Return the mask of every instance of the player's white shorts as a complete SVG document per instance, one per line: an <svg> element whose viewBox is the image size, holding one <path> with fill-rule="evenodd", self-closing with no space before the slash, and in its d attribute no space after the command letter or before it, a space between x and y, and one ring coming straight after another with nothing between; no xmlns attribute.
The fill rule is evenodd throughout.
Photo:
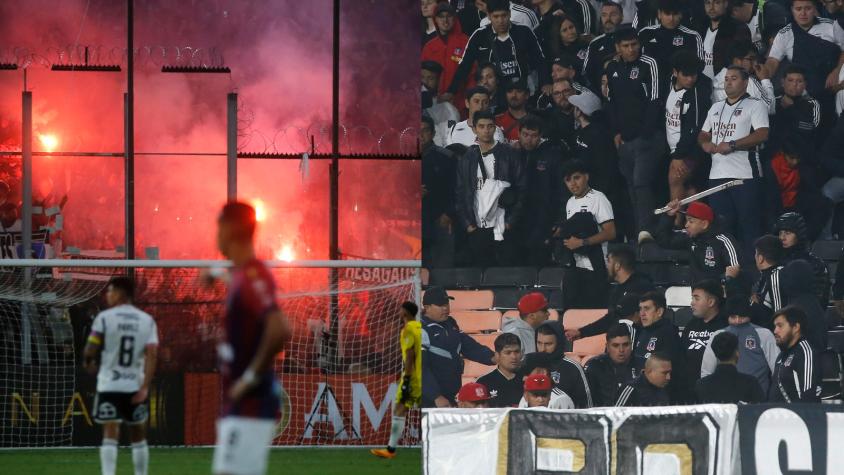
<svg viewBox="0 0 844 475"><path fill-rule="evenodd" d="M275 429L275 421L270 419L264 419L228 416L217 420L217 442L214 453L212 471L216 474L221 473L237 475L261 475L266 472L269 447L272 441Z"/></svg>

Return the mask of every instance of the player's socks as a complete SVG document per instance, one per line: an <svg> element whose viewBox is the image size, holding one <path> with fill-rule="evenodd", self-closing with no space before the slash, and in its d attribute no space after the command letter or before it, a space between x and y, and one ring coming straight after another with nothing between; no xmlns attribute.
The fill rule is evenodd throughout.
<svg viewBox="0 0 844 475"><path fill-rule="evenodd" d="M148 470L149 450L146 440L132 444L132 458L134 466L134 471L135 475L147 475Z"/></svg>
<svg viewBox="0 0 844 475"><path fill-rule="evenodd" d="M402 417L393 416L392 421L389 441L388 443L387 450L392 453L396 451L397 444L403 432L406 418Z"/></svg>
<svg viewBox="0 0 844 475"><path fill-rule="evenodd" d="M117 440L104 438L100 450L100 455L102 475L113 475L115 474L118 451L117 447L118 445Z"/></svg>

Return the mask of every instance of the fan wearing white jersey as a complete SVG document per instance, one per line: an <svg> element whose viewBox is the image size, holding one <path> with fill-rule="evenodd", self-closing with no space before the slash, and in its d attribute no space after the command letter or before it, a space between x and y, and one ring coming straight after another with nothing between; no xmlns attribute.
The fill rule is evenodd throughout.
<svg viewBox="0 0 844 475"><path fill-rule="evenodd" d="M90 374L97 374L97 393L94 405L94 420L103 426L103 439L100 453L102 475L113 475L116 469L118 444L121 422L126 422L132 447L132 457L135 475L147 475L149 454L146 438L146 422L148 418L148 395L157 360L158 333L156 323L150 315L133 306L134 286L132 280L126 277L115 277L109 283L106 294L108 309L100 312L94 320L84 351L84 367Z"/></svg>

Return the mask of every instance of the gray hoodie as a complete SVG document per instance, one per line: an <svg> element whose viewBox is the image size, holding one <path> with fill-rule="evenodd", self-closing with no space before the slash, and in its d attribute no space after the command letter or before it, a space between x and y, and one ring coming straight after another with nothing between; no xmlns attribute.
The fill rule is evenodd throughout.
<svg viewBox="0 0 844 475"><path fill-rule="evenodd" d="M512 333L518 336L521 342L523 358L527 354L536 352L536 338L534 328L526 322L520 317L506 317L503 319L502 326L503 332Z"/></svg>
<svg viewBox="0 0 844 475"><path fill-rule="evenodd" d="M736 335L738 340L739 359L737 365L737 369L741 373L753 376L757 379L765 394L767 394L771 379L771 375L775 367L777 358L780 352L772 332L765 328L749 323L739 325L729 325L725 329L716 331L711 335L704 353L701 368L701 377L708 376L714 372L718 362L711 348L712 341L716 335L723 331L727 331Z"/></svg>

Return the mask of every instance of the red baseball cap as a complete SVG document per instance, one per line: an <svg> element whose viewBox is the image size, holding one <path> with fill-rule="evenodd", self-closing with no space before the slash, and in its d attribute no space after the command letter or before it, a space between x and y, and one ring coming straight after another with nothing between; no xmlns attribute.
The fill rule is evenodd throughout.
<svg viewBox="0 0 844 475"><path fill-rule="evenodd" d="M527 377L524 382L524 390L534 392L551 391L551 381L548 376L539 374L534 374Z"/></svg>
<svg viewBox="0 0 844 475"><path fill-rule="evenodd" d="M476 402L489 400L491 397L486 386L480 383L474 382L466 384L461 387L457 395L457 400L461 402Z"/></svg>
<svg viewBox="0 0 844 475"><path fill-rule="evenodd" d="M712 209L707 205L701 202L696 201L689 204L685 212L686 215L699 219L711 222L714 220L714 213Z"/></svg>
<svg viewBox="0 0 844 475"><path fill-rule="evenodd" d="M518 309L521 315L527 315L548 308L549 304L544 295L540 292L531 292L521 297L518 303Z"/></svg>

